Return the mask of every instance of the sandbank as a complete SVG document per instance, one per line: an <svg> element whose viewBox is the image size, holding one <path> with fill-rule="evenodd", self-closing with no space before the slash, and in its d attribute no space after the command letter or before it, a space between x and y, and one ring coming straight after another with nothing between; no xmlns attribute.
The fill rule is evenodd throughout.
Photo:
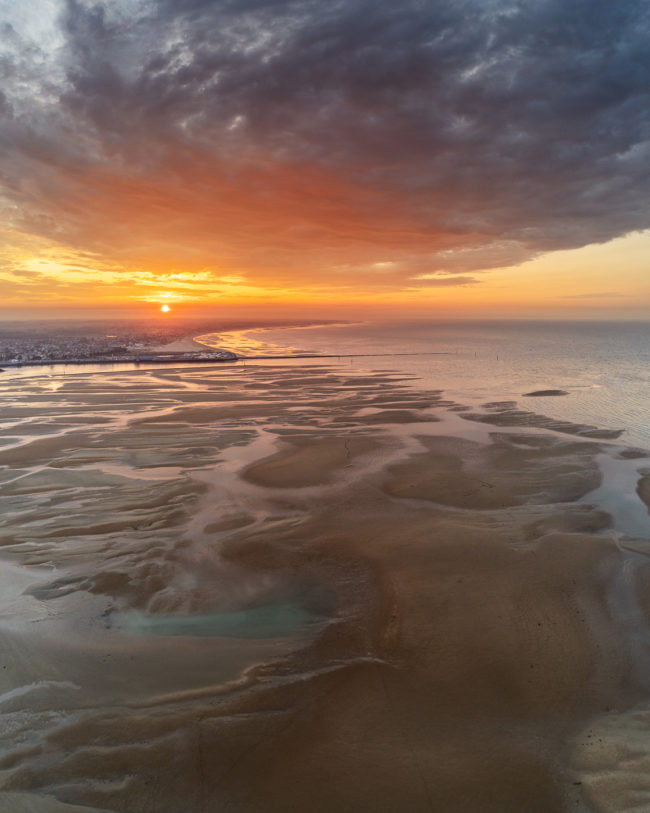
<svg viewBox="0 0 650 813"><path fill-rule="evenodd" d="M650 473L644 473L638 481L637 492L640 498L648 508L650 514Z"/></svg>
<svg viewBox="0 0 650 813"><path fill-rule="evenodd" d="M368 454L380 447L377 440L367 437L358 437L345 435L337 437L332 435L324 437L295 437L285 439L285 449L266 460L262 461L247 469L244 476L249 482L273 488L299 488L318 485L331 482L340 470L351 465L357 457Z"/></svg>
<svg viewBox="0 0 650 813"><path fill-rule="evenodd" d="M549 389L545 390L539 390L526 393L523 394L523 397L551 397L564 396L569 395L567 391L559 389Z"/></svg>
<svg viewBox="0 0 650 813"><path fill-rule="evenodd" d="M59 407L108 416L110 421L0 451L6 476L0 525L13 566L28 569L36 583L6 596L0 643L10 655L0 677L6 725L0 805L34 797L97 810L205 813L226 809L241 813L333 810L477 813L589 811L589 804L572 766L574 737L610 709L627 709L647 695L636 676L629 615L618 616L615 585L625 585L630 555L615 543L609 515L588 501L601 479L598 459L610 445L594 442L604 430L554 421L499 401L470 414L435 392L420 392L408 378L395 375L352 376L334 369L313 370L302 380L292 368L250 366L245 369L124 373L110 381L88 374L60 393ZM16 405L29 419L45 421L51 401ZM280 608L278 629L256 627L266 607ZM247 630L238 639L224 622L243 619ZM638 494L649 504L648 476L643 473ZM633 589L647 589L643 569Z"/></svg>
<svg viewBox="0 0 650 813"><path fill-rule="evenodd" d="M568 434L606 440L617 440L623 433L624 429L605 429L585 424L579 424L561 420L519 409L514 401L488 402L482 406L487 411L482 413L463 412L462 416L466 420L476 421L506 427L525 426L551 430Z"/></svg>

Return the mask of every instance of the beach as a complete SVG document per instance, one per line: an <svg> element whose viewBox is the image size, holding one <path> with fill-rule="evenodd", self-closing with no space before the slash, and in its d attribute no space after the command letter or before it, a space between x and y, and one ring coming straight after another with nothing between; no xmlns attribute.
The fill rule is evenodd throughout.
<svg viewBox="0 0 650 813"><path fill-rule="evenodd" d="M650 16L648 2L513 2L237 0L0 0L0 813L650 813L650 217L648 175L650 115Z"/></svg>
<svg viewBox="0 0 650 813"><path fill-rule="evenodd" d="M35 375L4 384L0 452L2 486L0 638L6 655L0 671L0 705L5 723L0 771L0 810L13 811L332 811L633 811L650 804L643 759L632 765L624 752L630 731L650 733L650 688L647 658L650 509L648 452L626 442L617 429L545 415L536 403L501 401L463 402L384 358L380 363L272 363Z"/></svg>

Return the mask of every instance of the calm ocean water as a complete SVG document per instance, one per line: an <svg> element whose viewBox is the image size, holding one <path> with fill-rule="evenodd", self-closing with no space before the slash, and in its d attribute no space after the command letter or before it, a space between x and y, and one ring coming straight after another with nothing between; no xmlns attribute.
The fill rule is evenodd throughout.
<svg viewBox="0 0 650 813"><path fill-rule="evenodd" d="M605 428L624 429L622 443L650 448L650 322L477 322L428 322L380 324L366 323L214 335L211 342L218 346L225 346L248 355L310 352L328 354L359 354L348 362L355 370L398 369L417 375L427 387L444 389L447 394L465 403L478 404L496 399L517 401L521 407L558 418ZM567 396L523 398L524 393L544 389L563 389ZM383 358L361 354L390 354Z"/></svg>

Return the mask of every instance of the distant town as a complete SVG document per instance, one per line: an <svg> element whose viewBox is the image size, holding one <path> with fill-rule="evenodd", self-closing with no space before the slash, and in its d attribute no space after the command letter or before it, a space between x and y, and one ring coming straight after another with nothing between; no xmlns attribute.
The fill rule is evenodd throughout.
<svg viewBox="0 0 650 813"><path fill-rule="evenodd" d="M277 323L210 322L170 321L164 323L90 321L86 322L0 322L0 367L4 368L48 364L104 364L134 362L160 363L181 362L221 362L237 360L238 356L230 351L202 347L199 343L193 350L191 337L204 334L240 330L256 327L281 326ZM174 345L182 344L182 350Z"/></svg>

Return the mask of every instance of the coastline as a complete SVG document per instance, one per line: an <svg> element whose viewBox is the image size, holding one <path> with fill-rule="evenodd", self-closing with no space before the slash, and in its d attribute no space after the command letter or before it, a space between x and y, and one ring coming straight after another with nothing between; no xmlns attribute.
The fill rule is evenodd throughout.
<svg viewBox="0 0 650 813"><path fill-rule="evenodd" d="M0 676L8 719L16 722L31 707L29 733L17 728L3 762L6 792L50 794L65 803L128 811L146 806L152 783L158 783L160 811L204 811L228 804L241 811L333 808L474 811L590 810L592 796L601 804L616 763L585 763L590 731L647 699L635 637L648 628L636 593L648 571L636 563L632 583L623 581L644 540L622 538L605 503L591 502L604 478L603 457L630 473L647 468L647 459L584 426L519 421L508 409L477 414L401 372L360 373L341 366L247 365L223 369L189 368L123 371L105 383L88 373L60 383L56 409L36 378L20 396L6 391L4 412L20 442L0 446L0 466L17 467L2 489L16 520L3 518L4 555L39 579L26 596L7 594L2 639L20 657ZM272 637L262 637L259 614L237 615L244 608L286 608ZM226 639L209 625L243 622L240 639ZM23 700L8 697L31 680L40 682ZM36 627L22 623L20 606L41 617ZM125 763L132 766L138 781L118 782ZM160 776L159 765L175 763L173 783ZM65 722L52 724L50 709L58 709ZM201 633L187 634L188 618Z"/></svg>
<svg viewBox="0 0 650 813"><path fill-rule="evenodd" d="M190 334L184 337L165 344L147 347L145 352L171 352L175 353L190 352L196 352L201 350L205 350L208 346L197 340L201 337L196 337Z"/></svg>
<svg viewBox="0 0 650 813"><path fill-rule="evenodd" d="M264 325L233 330L227 330L211 333L206 333L193 337L192 341L199 343L203 346L218 350L226 349L244 356L241 348L263 348L268 345L254 337L258 334L272 333L279 330L293 332L310 329L347 327L366 324L363 322L317 322L306 324ZM296 352L304 355L306 351L300 351L285 347L280 349L283 355L264 355L264 359L273 357L288 358L294 357Z"/></svg>

